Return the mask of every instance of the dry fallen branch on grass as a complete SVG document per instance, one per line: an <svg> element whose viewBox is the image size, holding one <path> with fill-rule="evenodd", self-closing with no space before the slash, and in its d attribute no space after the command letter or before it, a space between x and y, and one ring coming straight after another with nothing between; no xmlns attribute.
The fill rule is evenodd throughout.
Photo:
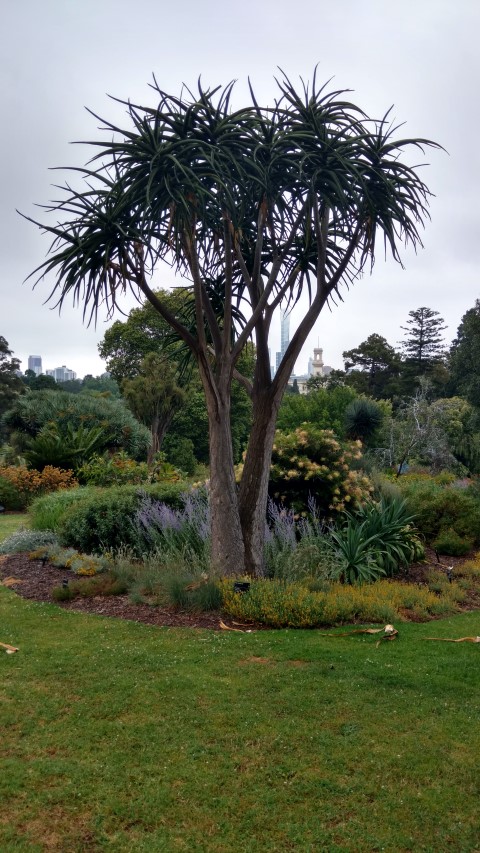
<svg viewBox="0 0 480 853"><path fill-rule="evenodd" d="M476 643L480 643L480 636L475 637L466 637L455 639L446 638L432 637L423 638L424 640L428 640L458 643L465 642Z"/></svg>
<svg viewBox="0 0 480 853"><path fill-rule="evenodd" d="M0 642L0 647L4 648L7 654L12 654L20 650L16 647L3 643Z"/></svg>

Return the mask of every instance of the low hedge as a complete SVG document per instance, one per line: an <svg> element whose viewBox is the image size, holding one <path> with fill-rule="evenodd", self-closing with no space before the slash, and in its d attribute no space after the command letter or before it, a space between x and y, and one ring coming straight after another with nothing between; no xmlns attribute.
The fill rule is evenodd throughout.
<svg viewBox="0 0 480 853"><path fill-rule="evenodd" d="M183 506L183 496L188 486L182 483L157 483L140 488L136 486L125 486L106 488L81 488L68 492L68 497L60 494L45 497L35 501L30 510L32 525L35 529L42 529L47 525L56 532L62 545L74 548L84 553L98 553L123 547L127 547L135 553L139 553L139 541L133 521L137 510L145 494L174 508Z"/></svg>

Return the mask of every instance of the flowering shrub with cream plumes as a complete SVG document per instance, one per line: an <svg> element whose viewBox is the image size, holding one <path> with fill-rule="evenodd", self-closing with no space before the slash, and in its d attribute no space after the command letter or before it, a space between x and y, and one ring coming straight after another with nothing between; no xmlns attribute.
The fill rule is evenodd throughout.
<svg viewBox="0 0 480 853"><path fill-rule="evenodd" d="M361 460L361 441L340 441L331 430L320 430L309 424L304 424L293 431L288 433L277 431L273 450L269 488L270 496L277 502L281 501L301 513L307 512L309 497L312 496L321 515L330 516L348 509L353 509L368 500L374 488L368 477L358 470L354 470L351 465Z"/></svg>

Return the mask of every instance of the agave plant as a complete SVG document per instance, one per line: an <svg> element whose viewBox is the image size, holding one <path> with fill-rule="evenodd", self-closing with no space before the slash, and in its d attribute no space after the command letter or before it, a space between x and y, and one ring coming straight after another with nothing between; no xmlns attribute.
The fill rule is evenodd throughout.
<svg viewBox="0 0 480 853"><path fill-rule="evenodd" d="M389 499L384 498L378 503L369 503L360 508L356 514L346 514L346 523L343 528L331 532L331 540L339 562L338 574L342 576L347 583L359 582L370 582L383 575L392 576L400 567L423 557L424 549L419 537L412 524L414 517L408 513L406 501L393 498Z"/></svg>
<svg viewBox="0 0 480 853"><path fill-rule="evenodd" d="M368 520L358 521L354 516L348 515L347 522L343 528L331 531L331 540L337 564L337 576L350 584L358 582L373 582L386 573L382 563L383 554L381 540L378 534L369 534L368 527Z"/></svg>

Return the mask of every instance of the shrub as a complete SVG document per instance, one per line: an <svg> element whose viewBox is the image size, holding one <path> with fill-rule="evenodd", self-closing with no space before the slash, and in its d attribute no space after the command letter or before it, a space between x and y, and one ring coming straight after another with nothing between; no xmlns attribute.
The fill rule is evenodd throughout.
<svg viewBox="0 0 480 853"><path fill-rule="evenodd" d="M63 548L56 543L52 544L48 544L29 553L30 559L39 559L48 560L53 566L70 570L75 574L88 577L101 573L110 569L112 564L112 558L108 554L100 556L80 553L75 548Z"/></svg>
<svg viewBox="0 0 480 853"><path fill-rule="evenodd" d="M136 603L144 602L183 609L202 611L215 610L220 608L222 601L221 592L214 579L210 578L191 557L183 552L169 553L159 550L143 554L140 560L132 560L132 553L125 550L114 555L111 568L112 574L127 584L132 600Z"/></svg>
<svg viewBox="0 0 480 853"><path fill-rule="evenodd" d="M15 511L22 511L25 507L25 502L24 497L12 484L9 480L0 475L0 503L6 510Z"/></svg>
<svg viewBox="0 0 480 853"><path fill-rule="evenodd" d="M217 583L206 576L197 580L190 575L173 575L165 576L163 583L163 589L165 593L167 602L177 609L203 612L217 610L222 606L222 593Z"/></svg>
<svg viewBox="0 0 480 853"><path fill-rule="evenodd" d="M127 585L110 574L89 578L81 580L69 581L67 585L56 587L52 590L52 598L57 601L61 601L72 600L78 597L82 597L86 598L98 596L121 595L127 593Z"/></svg>
<svg viewBox="0 0 480 853"><path fill-rule="evenodd" d="M451 486L441 486L430 480L423 483L410 483L401 484L402 491L405 496L409 511L415 515L416 524L428 544L432 544L441 534L452 529L461 539L470 540L474 545L480 543L480 501L468 491Z"/></svg>
<svg viewBox="0 0 480 853"><path fill-rule="evenodd" d="M137 462L123 452L113 454L105 454L101 456L95 455L79 469L78 475L80 480L86 484L104 487L119 485L139 485L156 482L178 482L181 478L181 472L171 464L165 461L163 454L158 453L153 466L150 470L146 462Z"/></svg>
<svg viewBox="0 0 480 853"><path fill-rule="evenodd" d="M41 472L29 469L24 466L9 466L0 469L0 500L7 509L16 510L24 510L36 496L60 490L71 489L78 485L72 471L48 466Z"/></svg>
<svg viewBox="0 0 480 853"><path fill-rule="evenodd" d="M462 538L452 527L441 531L439 535L434 539L432 544L435 550L440 554L451 556L464 556L472 550L474 541L472 537Z"/></svg>
<svg viewBox="0 0 480 853"><path fill-rule="evenodd" d="M91 485L107 487L115 485L130 484L141 484L147 482L149 477L149 470L146 462L140 463L135 461L122 452L111 455L107 454L100 456L96 454L78 470L78 475L81 482Z"/></svg>
<svg viewBox="0 0 480 853"><path fill-rule="evenodd" d="M347 437L354 440L358 439L365 442L372 438L379 429L383 422L384 418L383 411L379 404L374 401L367 398L357 398L352 401L345 410L344 421L345 432Z"/></svg>
<svg viewBox="0 0 480 853"><path fill-rule="evenodd" d="M347 507L354 508L366 500L373 490L373 486L366 476L350 467L353 462L357 463L361 456L361 442L340 442L330 430L320 430L308 424L304 424L293 432L287 434L277 431L273 450L269 489L272 498L294 508L298 512L307 512L309 496L313 496L320 514L328 516L335 512L342 512Z"/></svg>
<svg viewBox="0 0 480 853"><path fill-rule="evenodd" d="M90 458L100 446L104 446L107 441L104 428L94 426L89 428L82 425L75 429L69 422L61 431L57 423L50 423L45 425L35 437L29 439L24 455L29 465L39 471L43 471L46 466L67 467L77 472L84 462Z"/></svg>
<svg viewBox="0 0 480 853"><path fill-rule="evenodd" d="M369 503L358 509L356 514L345 513L343 525L331 530L330 539L338 565L337 576L348 583L367 582L375 581L382 575L392 576L400 567L424 557L424 548L416 531L412 526L412 517L408 514L406 502L393 497L389 499L383 498L379 503Z"/></svg>
<svg viewBox="0 0 480 853"><path fill-rule="evenodd" d="M173 508L184 506L185 483L171 483L169 484L153 484L142 489L134 486L113 487L100 490L89 490L88 494L65 510L58 522L59 540L66 546L73 547L85 553L100 553L126 547L130 548L138 557L145 548L145 537L140 534L136 521L137 511L144 502L153 504L158 500Z"/></svg>
<svg viewBox="0 0 480 853"><path fill-rule="evenodd" d="M44 530L40 531L20 529L0 543L0 554L11 554L15 553L28 552L46 545L54 544L56 541L55 533L51 530Z"/></svg>
<svg viewBox="0 0 480 853"><path fill-rule="evenodd" d="M272 627L312 628L333 626L352 622L371 623L383 623L403 620L414 614L415 618L426 620L432 617L455 612L458 608L454 597L446 588L445 595L439 596L425 588L414 584L405 584L387 580L381 580L374 584L361 586L347 586L337 583L330 584L326 591L313 592L298 583L288 584L273 580L260 579L252 581L250 591L246 593L234 593L232 581L222 580L220 586L223 597L223 607L229 615L241 621L251 621L264 623Z"/></svg>
<svg viewBox="0 0 480 853"><path fill-rule="evenodd" d="M369 583L378 579L381 575L385 575L385 570L381 563L382 552L380 539L377 535L369 533L367 520L360 521L352 516L349 516L343 528L331 531L331 541L339 564L338 575L348 584L365 582Z"/></svg>
<svg viewBox="0 0 480 853"><path fill-rule="evenodd" d="M96 491L84 487L71 489L67 491L61 491L43 496L35 499L29 506L29 512L30 524L33 529L39 530L50 529L58 532L61 522L68 509L73 505L78 506L81 502L89 499Z"/></svg>

